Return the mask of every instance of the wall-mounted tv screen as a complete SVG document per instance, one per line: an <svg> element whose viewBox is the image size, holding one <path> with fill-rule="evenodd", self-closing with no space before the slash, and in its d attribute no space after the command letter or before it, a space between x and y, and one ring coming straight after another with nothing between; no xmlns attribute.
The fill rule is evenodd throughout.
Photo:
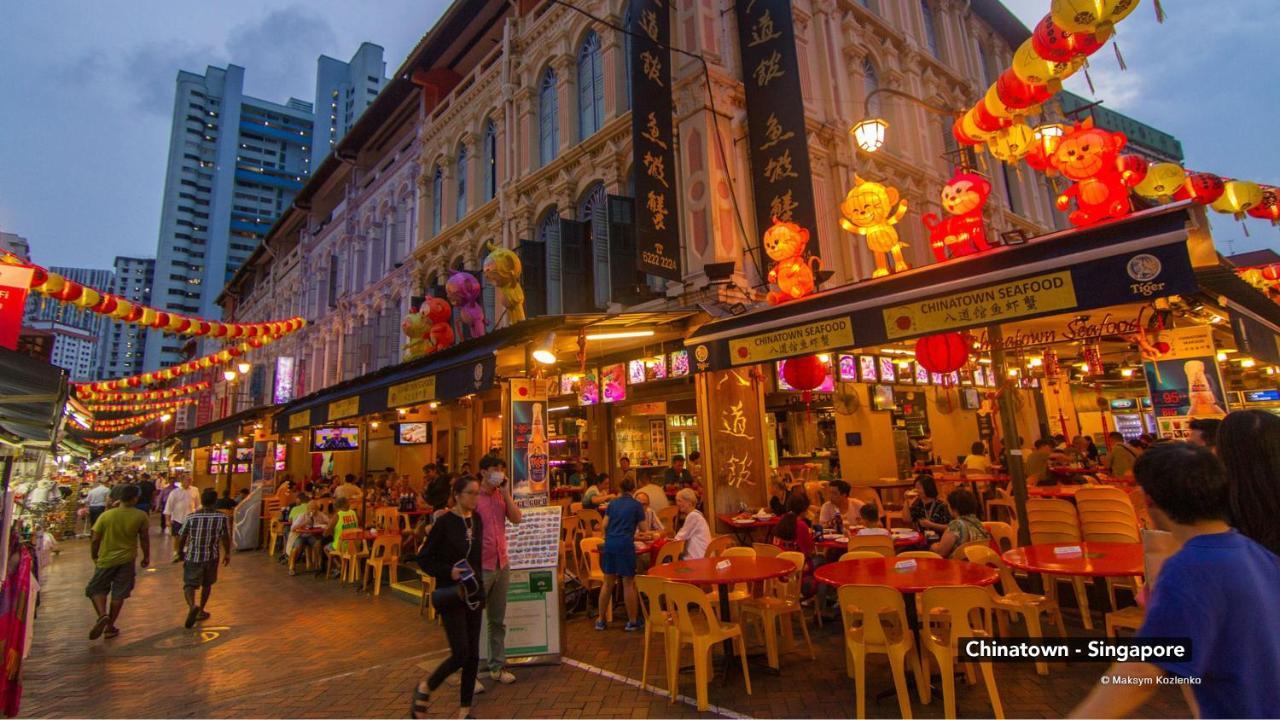
<svg viewBox="0 0 1280 720"><path fill-rule="evenodd" d="M357 450L359 446L359 431L357 427L319 427L312 430L312 452Z"/></svg>
<svg viewBox="0 0 1280 720"><path fill-rule="evenodd" d="M400 422L395 427L395 435L394 440L396 445L415 445L426 444L431 441L432 432L431 423L427 422Z"/></svg>
<svg viewBox="0 0 1280 720"><path fill-rule="evenodd" d="M871 403L873 409L877 411L885 411L893 409L895 405L894 389L890 385L876 385L872 387Z"/></svg>

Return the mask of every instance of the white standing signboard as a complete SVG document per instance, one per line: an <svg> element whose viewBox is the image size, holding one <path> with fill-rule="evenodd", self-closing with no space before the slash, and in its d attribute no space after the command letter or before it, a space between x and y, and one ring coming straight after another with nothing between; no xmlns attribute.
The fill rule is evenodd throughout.
<svg viewBox="0 0 1280 720"><path fill-rule="evenodd" d="M507 596L506 623L506 649L509 662L557 662L560 654L560 590L558 580L558 565L562 508L558 506L524 507L522 521L518 526L508 523L506 527L511 574ZM482 661L488 658L487 617L483 623L480 647Z"/></svg>

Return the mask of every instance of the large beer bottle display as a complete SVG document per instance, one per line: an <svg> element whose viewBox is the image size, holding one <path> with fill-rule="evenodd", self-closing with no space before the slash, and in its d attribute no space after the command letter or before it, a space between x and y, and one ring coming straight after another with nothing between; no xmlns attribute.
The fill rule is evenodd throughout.
<svg viewBox="0 0 1280 720"><path fill-rule="evenodd" d="M547 481L549 457L547 436L544 430L542 404L534 402L533 407L532 428L528 448L528 469L530 486L529 491L533 493L542 493L547 491Z"/></svg>

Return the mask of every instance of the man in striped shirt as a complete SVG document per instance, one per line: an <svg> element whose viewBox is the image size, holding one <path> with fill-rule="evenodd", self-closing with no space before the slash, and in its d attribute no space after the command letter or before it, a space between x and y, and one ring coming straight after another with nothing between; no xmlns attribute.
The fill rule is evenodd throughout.
<svg viewBox="0 0 1280 720"><path fill-rule="evenodd" d="M216 583L220 548L223 566L230 563L230 518L215 509L218 497L216 490L209 488L201 493L201 508L187 516L181 527L177 549L184 559L183 576L184 595L189 608L184 625L190 629L199 620L208 619L209 615L204 609L210 596L212 585ZM199 604L195 600L195 591L199 587L201 592Z"/></svg>

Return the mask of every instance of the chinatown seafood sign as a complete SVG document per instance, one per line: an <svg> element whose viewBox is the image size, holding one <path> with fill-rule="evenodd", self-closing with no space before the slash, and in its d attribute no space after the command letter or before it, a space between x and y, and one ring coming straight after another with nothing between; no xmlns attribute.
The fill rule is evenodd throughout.
<svg viewBox="0 0 1280 720"><path fill-rule="evenodd" d="M1002 347L1007 351L1066 342L1083 341L1096 341L1107 336L1128 336L1138 332L1139 322L1137 318L1126 319L1114 318L1108 313L1099 321L1091 321L1087 315L1074 318L1061 327L1053 327L1031 330L1016 329L1006 332L1003 338ZM978 352L989 352L991 347L986 329L973 333Z"/></svg>

